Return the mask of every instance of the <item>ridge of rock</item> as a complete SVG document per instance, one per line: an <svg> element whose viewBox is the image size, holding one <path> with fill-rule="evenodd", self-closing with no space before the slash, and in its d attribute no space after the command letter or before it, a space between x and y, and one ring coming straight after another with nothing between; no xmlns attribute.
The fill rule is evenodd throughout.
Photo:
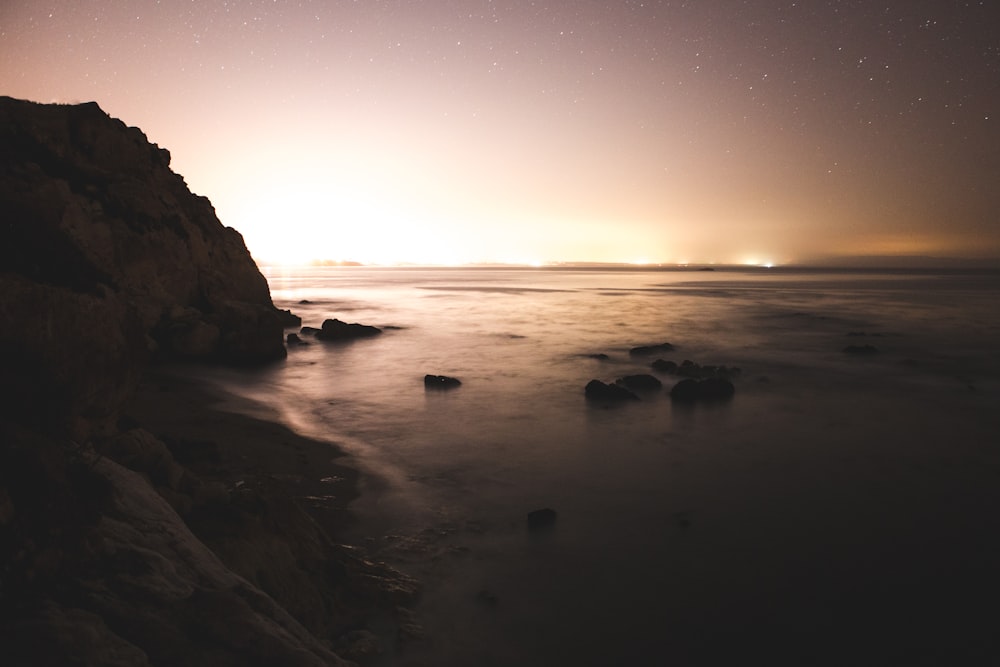
<svg viewBox="0 0 1000 667"><path fill-rule="evenodd" d="M51 387L62 387L65 394L42 414L34 414L35 422L48 424L55 413L94 416L108 415L135 384L135 371L144 358L202 360L238 365L261 363L285 357L281 311L274 308L267 284L237 231L222 225L208 199L191 193L182 177L170 170L170 153L150 142L141 131L107 115L97 104L51 105L0 97L0 316L0 355L12 371L17 392L2 402L16 415L33 414L33 406L53 403L47 397Z"/></svg>

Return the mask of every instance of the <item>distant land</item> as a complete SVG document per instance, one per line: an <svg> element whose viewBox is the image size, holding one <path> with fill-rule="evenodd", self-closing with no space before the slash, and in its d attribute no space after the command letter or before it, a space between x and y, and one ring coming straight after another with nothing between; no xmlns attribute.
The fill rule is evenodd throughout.
<svg viewBox="0 0 1000 667"><path fill-rule="evenodd" d="M866 255L862 256L834 256L813 258L799 262L768 264L749 264L694 262L690 263L650 262L642 263L577 261L533 263L475 262L442 265L413 263L401 263L386 265L347 260L335 260L327 259L313 260L303 265L315 267L379 267L384 266L398 268L530 268L623 269L708 270L736 270L782 268L813 269L879 269L890 270L945 269L954 270L989 269L1000 270L1000 258L968 258L915 255L902 256L886 255ZM277 266L281 264L265 261L258 261L263 266Z"/></svg>

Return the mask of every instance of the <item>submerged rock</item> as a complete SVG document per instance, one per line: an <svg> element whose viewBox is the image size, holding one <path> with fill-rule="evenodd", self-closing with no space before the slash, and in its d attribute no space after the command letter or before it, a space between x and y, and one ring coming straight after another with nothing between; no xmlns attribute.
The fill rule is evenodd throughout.
<svg viewBox="0 0 1000 667"><path fill-rule="evenodd" d="M347 323L337 319L328 319L323 322L322 327L315 335L319 340L336 341L343 341L375 336L381 334L382 330L373 326L356 323Z"/></svg>
<svg viewBox="0 0 1000 667"><path fill-rule="evenodd" d="M450 389L458 387L462 384L460 380L456 378L442 375L437 375L427 374L424 378L424 382L425 388L432 389Z"/></svg>
<svg viewBox="0 0 1000 667"><path fill-rule="evenodd" d="M614 402L639 400L638 396L624 387L616 384L608 384L595 379L589 382L585 388L585 395L588 400L597 400Z"/></svg>
<svg viewBox="0 0 1000 667"><path fill-rule="evenodd" d="M555 524L557 517L557 513L554 509L548 508L543 508L529 512L527 516L527 524L529 531L537 531L550 528Z"/></svg>
<svg viewBox="0 0 1000 667"><path fill-rule="evenodd" d="M634 347L630 349L629 354L633 356L644 356L656 353L672 351L675 349L675 346L668 342L663 343Z"/></svg>
<svg viewBox="0 0 1000 667"><path fill-rule="evenodd" d="M656 390L662 388L662 382L657 378L649 374L636 374L617 379L616 384L623 386L631 390L644 391Z"/></svg>
<svg viewBox="0 0 1000 667"><path fill-rule="evenodd" d="M733 378L741 375L741 369L737 367L727 367L723 365L701 365L686 359L681 364L668 360L658 359L651 364L653 369L659 372L693 378L709 378L713 377L724 378Z"/></svg>

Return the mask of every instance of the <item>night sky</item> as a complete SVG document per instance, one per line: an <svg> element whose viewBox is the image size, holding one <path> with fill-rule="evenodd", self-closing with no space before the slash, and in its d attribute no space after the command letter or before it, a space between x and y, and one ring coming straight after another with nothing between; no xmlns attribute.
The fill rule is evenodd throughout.
<svg viewBox="0 0 1000 667"><path fill-rule="evenodd" d="M444 1L223 1L121 2L0 0L0 94L44 102L96 101L110 114L140 128L174 155L172 165L195 192L210 197L223 223L241 230L258 260L342 259L383 262L549 261L796 262L852 255L921 255L980 259L1000 255L1000 3L906 0L870 1Z"/></svg>

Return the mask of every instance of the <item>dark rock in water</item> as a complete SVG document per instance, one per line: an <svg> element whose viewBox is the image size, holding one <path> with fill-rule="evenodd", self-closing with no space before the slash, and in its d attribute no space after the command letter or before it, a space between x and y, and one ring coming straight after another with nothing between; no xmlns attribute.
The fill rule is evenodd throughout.
<svg viewBox="0 0 1000 667"><path fill-rule="evenodd" d="M644 356L657 353L672 351L676 348L670 343L666 342L664 343L634 347L630 349L629 354L633 356Z"/></svg>
<svg viewBox="0 0 1000 667"><path fill-rule="evenodd" d="M278 309L277 312L284 328L300 327L302 323L301 317L297 316L289 310L285 309Z"/></svg>
<svg viewBox="0 0 1000 667"><path fill-rule="evenodd" d="M424 384L427 389L448 389L455 388L461 385L461 381L456 378L447 376L427 374L424 378Z"/></svg>
<svg viewBox="0 0 1000 667"><path fill-rule="evenodd" d="M670 394L672 399L679 402L714 401L730 399L735 394L735 386L728 380L723 378L711 377L703 379L687 378L677 383L671 390Z"/></svg>
<svg viewBox="0 0 1000 667"><path fill-rule="evenodd" d="M588 358L601 361L605 361L610 359L609 355L602 353L594 353L590 354L583 355Z"/></svg>
<svg viewBox="0 0 1000 667"><path fill-rule="evenodd" d="M845 347L842 351L845 353L856 355L871 355L876 354L880 351L874 346L865 344L867 345L850 345Z"/></svg>
<svg viewBox="0 0 1000 667"><path fill-rule="evenodd" d="M728 367L721 365L701 365L686 359L679 365L672 361L659 359L652 363L652 368L657 371L691 378L733 378L741 375L741 369L737 367Z"/></svg>
<svg viewBox="0 0 1000 667"><path fill-rule="evenodd" d="M323 322L322 327L316 334L316 337L321 340L334 341L343 341L375 336L382 333L381 329L373 326L356 323L346 323L338 319L328 319Z"/></svg>
<svg viewBox="0 0 1000 667"><path fill-rule="evenodd" d="M527 526L530 531L536 531L551 528L555 524L557 517L557 512L549 507L530 511L527 516Z"/></svg>
<svg viewBox="0 0 1000 667"><path fill-rule="evenodd" d="M699 381L691 378L680 381L672 387L670 394L671 398L676 401L689 401L693 402L699 398Z"/></svg>
<svg viewBox="0 0 1000 667"><path fill-rule="evenodd" d="M300 329L299 333L305 335L310 335L315 336L320 333L321 329L315 327L309 326L304 326Z"/></svg>
<svg viewBox="0 0 1000 667"><path fill-rule="evenodd" d="M656 390L662 388L662 382L657 378L648 374L636 374L617 379L616 383L631 390L644 391Z"/></svg>
<svg viewBox="0 0 1000 667"><path fill-rule="evenodd" d="M303 299L297 302L300 305L308 305L312 303L310 300L306 299Z"/></svg>
<svg viewBox="0 0 1000 667"><path fill-rule="evenodd" d="M291 346L300 345L307 345L307 343L300 338L301 337L294 333L288 333L286 339L286 343Z"/></svg>
<svg viewBox="0 0 1000 667"><path fill-rule="evenodd" d="M616 384L607 384L595 379L589 382L585 388L585 395L588 400L598 400L615 402L640 400L637 396L633 393L624 387Z"/></svg>
<svg viewBox="0 0 1000 667"><path fill-rule="evenodd" d="M661 359L658 359L652 363L652 368L657 371L672 374L676 373L679 365L673 361Z"/></svg>

